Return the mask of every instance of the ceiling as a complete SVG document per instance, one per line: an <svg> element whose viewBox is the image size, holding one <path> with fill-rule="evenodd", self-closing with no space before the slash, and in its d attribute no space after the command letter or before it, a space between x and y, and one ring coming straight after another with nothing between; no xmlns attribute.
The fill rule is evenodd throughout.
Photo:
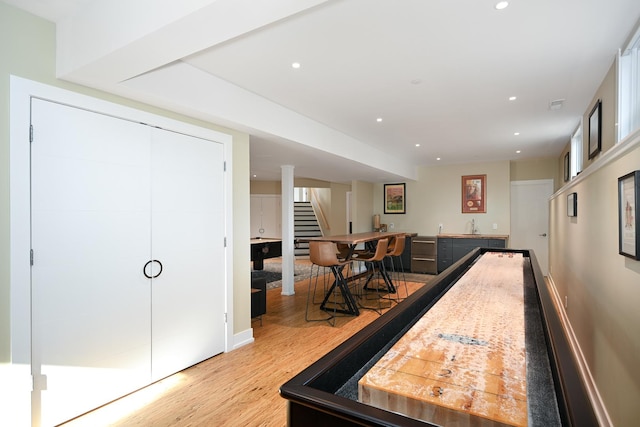
<svg viewBox="0 0 640 427"><path fill-rule="evenodd" d="M636 0L511 0L506 10L495 9L496 0L339 0L271 1L266 7L260 0L185 0L178 12L168 1L159 1L168 7L135 12L151 0L4 0L58 24L58 49L65 57L84 54L80 42L79 22L92 23L90 11L113 12L116 22L122 16L138 18L136 31L145 31L120 42L131 26L124 17L121 33L102 32L97 24L92 31L116 46L91 59L96 66L89 72L88 62L58 72L60 77L251 133L250 155L252 179L265 180L280 179L281 164L295 165L295 176L342 182L354 180L384 182L416 178L416 166L484 162L559 156L614 60L640 17L640 3ZM101 42L96 35L94 43L91 52L100 52ZM160 15L154 27L142 25ZM74 39L65 43L64 34L73 33ZM556 100L562 105L559 109L549 108ZM143 41L145 59L139 59ZM128 51L132 61L122 61Z"/></svg>

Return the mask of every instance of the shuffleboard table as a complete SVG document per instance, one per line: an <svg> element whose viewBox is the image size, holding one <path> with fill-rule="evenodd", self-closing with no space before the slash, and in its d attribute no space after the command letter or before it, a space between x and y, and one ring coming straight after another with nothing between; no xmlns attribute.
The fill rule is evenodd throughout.
<svg viewBox="0 0 640 427"><path fill-rule="evenodd" d="M280 387L281 396L288 400L288 426L436 426L440 425L475 426L597 426L598 421L559 317L533 251L489 248L477 248L439 275L431 284L420 289Z"/></svg>

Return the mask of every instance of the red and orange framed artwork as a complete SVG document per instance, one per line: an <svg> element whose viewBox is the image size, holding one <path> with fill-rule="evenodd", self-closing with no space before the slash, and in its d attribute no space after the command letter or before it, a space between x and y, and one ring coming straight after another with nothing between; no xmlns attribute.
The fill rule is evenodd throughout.
<svg viewBox="0 0 640 427"><path fill-rule="evenodd" d="M384 214L406 214L406 190L405 183L400 183L398 184L384 184Z"/></svg>
<svg viewBox="0 0 640 427"><path fill-rule="evenodd" d="M468 176L462 176L462 213L486 213L486 175L470 175Z"/></svg>

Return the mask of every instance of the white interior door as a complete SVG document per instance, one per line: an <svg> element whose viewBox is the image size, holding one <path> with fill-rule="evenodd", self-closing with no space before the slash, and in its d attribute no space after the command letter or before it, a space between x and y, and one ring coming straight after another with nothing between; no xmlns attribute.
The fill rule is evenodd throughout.
<svg viewBox="0 0 640 427"><path fill-rule="evenodd" d="M535 253L544 276L548 274L548 266L549 250L548 246L549 222L549 199L553 192L553 180L533 180L529 181L511 181L511 224L510 247L517 249L532 249Z"/></svg>
<svg viewBox="0 0 640 427"><path fill-rule="evenodd" d="M34 139L31 147L32 217L32 248L34 252L32 275L32 369L36 385L33 395L33 407L35 422L40 418L43 426L58 424L148 383L150 368L150 283L141 273L150 253L150 127L50 102L35 99L31 102Z"/></svg>
<svg viewBox="0 0 640 427"><path fill-rule="evenodd" d="M152 258L162 263L163 270L152 283L152 355L152 380L162 378L224 351L225 345L225 304L224 195L224 156L222 144L160 129L154 129L152 151Z"/></svg>

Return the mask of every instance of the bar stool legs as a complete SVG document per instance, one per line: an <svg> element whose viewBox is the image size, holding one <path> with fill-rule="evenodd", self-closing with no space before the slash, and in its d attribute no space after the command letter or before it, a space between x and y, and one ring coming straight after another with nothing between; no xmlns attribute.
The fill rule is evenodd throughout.
<svg viewBox="0 0 640 427"><path fill-rule="evenodd" d="M356 303L347 286L347 280L344 275L344 271L346 268L348 277L350 261L342 261L337 258L336 247L332 242L320 242L312 241L309 246L309 254L312 264L307 299L307 305L305 313L305 320L310 321L327 321L334 327L337 313L342 313L350 315L358 315L359 313ZM311 319L309 315L309 309L310 305L315 304L315 293L318 287L317 282L320 272L320 267L328 267L333 275L331 284L327 291L327 282L328 274L323 274L324 285L323 283L324 296L319 308L330 315L317 319ZM318 267L314 282L313 275L313 265Z"/></svg>
<svg viewBox="0 0 640 427"><path fill-rule="evenodd" d="M336 311L334 310L333 314L328 314L328 316L319 318L311 318L309 314L309 309L310 305L316 305L321 303L315 301L315 295L317 288L320 275L320 269L322 268L324 274L322 274L323 288L322 296L326 294L328 277L327 275L326 268L312 263L311 266L311 272L309 278L306 309L305 312L305 321L311 322L322 321L327 321L333 327L335 324ZM314 267L317 267L317 272L314 280L313 270L314 272ZM313 285L313 291L311 290Z"/></svg>
<svg viewBox="0 0 640 427"><path fill-rule="evenodd" d="M391 303L383 306L381 293L388 293L394 291L393 286L389 281L383 261L387 253L388 239L380 239L376 247L375 253L371 254L360 254L357 259L364 262L367 267L366 281L363 286L358 285L358 292L363 292L360 295L360 301L377 301L377 306L360 304L360 308L375 310L378 314L382 314L382 310L391 306ZM376 296L371 298L372 293Z"/></svg>

